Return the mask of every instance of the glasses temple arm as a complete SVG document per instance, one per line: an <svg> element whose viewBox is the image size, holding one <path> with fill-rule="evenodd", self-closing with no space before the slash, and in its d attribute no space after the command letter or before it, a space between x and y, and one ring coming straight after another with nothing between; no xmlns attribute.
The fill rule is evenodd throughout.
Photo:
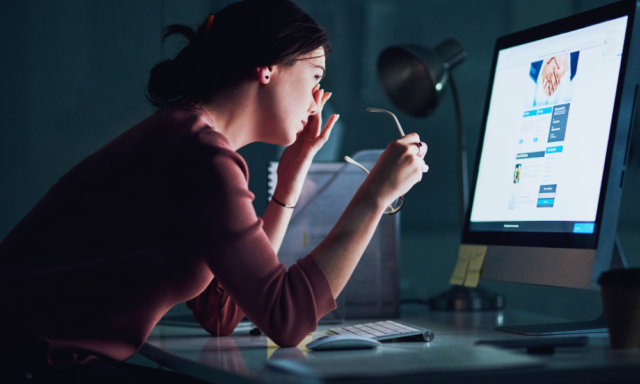
<svg viewBox="0 0 640 384"><path fill-rule="evenodd" d="M362 170L363 170L368 176L369 172L366 168L350 157L348 156L344 156L345 161L360 168Z"/></svg>
<svg viewBox="0 0 640 384"><path fill-rule="evenodd" d="M402 137L406 136L397 118L392 112L385 110L377 108L369 108L365 109L369 112L378 113L384 113L390 115L394 120L396 124L401 137Z"/></svg>

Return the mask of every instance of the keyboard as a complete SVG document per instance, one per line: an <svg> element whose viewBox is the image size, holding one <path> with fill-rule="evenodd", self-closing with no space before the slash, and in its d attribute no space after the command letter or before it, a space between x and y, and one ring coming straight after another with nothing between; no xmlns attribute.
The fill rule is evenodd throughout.
<svg viewBox="0 0 640 384"><path fill-rule="evenodd" d="M332 328L326 333L330 334L347 335L353 334L371 338L377 340L385 340L402 338L407 337L413 337L428 342L434 339L434 332L428 329L402 322L389 320L342 327Z"/></svg>

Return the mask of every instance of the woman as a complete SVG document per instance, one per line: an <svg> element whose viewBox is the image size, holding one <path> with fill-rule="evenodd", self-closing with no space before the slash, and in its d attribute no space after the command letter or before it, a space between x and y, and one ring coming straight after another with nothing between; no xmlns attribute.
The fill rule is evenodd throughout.
<svg viewBox="0 0 640 384"><path fill-rule="evenodd" d="M61 370L95 360L111 362L126 360L139 349L157 322L171 307L186 300L200 324L214 336L229 334L245 314L279 346L294 346L316 328L318 319L336 307L334 299L341 293L369 241L386 206L417 183L428 168L423 161L426 145L413 133L389 145L329 235L315 250L286 271L276 256L314 154L327 139L338 116L332 116L321 131L320 110L330 95L318 87L325 72L325 58L330 49L326 34L306 13L287 0L244 0L210 16L195 32L184 26L170 26L166 35L183 34L190 42L173 60L164 61L151 70L147 97L159 110L91 155L63 176L1 244L0 304L14 315L1 338L0 349L30 351L19 361L42 361ZM277 189L261 220L252 207L253 194L248 190L248 169L236 150L255 141L287 146L280 160Z"/></svg>

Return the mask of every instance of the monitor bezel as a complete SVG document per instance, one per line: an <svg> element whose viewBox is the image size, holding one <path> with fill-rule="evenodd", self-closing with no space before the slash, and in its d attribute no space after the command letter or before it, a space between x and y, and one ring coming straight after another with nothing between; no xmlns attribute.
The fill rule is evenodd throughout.
<svg viewBox="0 0 640 384"><path fill-rule="evenodd" d="M637 2L633 0L627 0L591 10L529 29L501 37L496 42L493 58L478 147L470 196L470 203L466 213L462 238L462 244L470 244L579 249L598 249L605 207L605 201L619 210L619 193L613 201L607 199L607 188L612 176L617 176L623 164L611 163L620 114L620 106L623 96L623 86L626 74ZM498 54L501 50L551 37L619 18L624 16L628 17L625 39L609 135L594 230L593 234L581 234L565 232L474 231L470 230L470 220L485 135L492 92L495 78Z"/></svg>

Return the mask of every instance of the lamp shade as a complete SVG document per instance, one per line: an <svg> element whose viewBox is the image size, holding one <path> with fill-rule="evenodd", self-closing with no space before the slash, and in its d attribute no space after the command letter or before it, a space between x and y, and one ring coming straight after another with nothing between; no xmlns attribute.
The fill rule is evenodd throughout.
<svg viewBox="0 0 640 384"><path fill-rule="evenodd" d="M403 45L387 47L378 58L377 70L378 76L385 93L395 106L404 112L415 117L426 117L436 108L447 83L449 75L448 71L463 60L466 56L464 49L458 41L451 39L447 39L432 50L419 45Z"/></svg>

